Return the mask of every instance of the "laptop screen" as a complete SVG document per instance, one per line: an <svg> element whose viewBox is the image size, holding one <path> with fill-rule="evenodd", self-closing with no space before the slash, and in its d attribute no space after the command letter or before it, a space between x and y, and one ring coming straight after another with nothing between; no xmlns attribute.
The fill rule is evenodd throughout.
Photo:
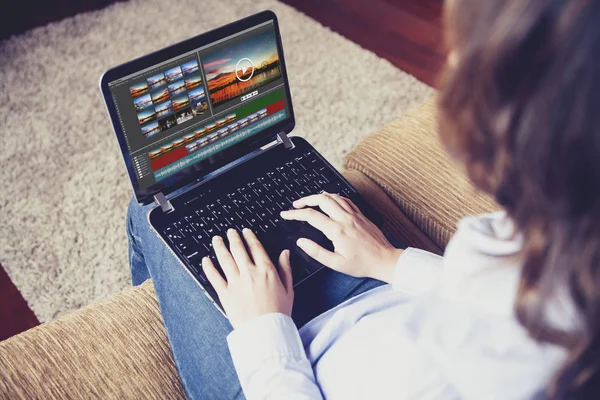
<svg viewBox="0 0 600 400"><path fill-rule="evenodd" d="M285 76L280 58L278 42L274 21L267 21L214 41L107 83L124 139L130 160L129 171L135 175L134 189L138 192L167 183L183 171L207 171L227 149L289 118L290 114Z"/></svg>

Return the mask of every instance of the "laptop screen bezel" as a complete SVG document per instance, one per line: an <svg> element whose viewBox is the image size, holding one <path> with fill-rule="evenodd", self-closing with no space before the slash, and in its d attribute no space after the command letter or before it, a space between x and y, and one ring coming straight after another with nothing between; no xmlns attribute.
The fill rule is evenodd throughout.
<svg viewBox="0 0 600 400"><path fill-rule="evenodd" d="M203 180L206 176L236 160L275 140L280 132L290 133L294 129L295 121L287 72L278 21L275 13L267 10L162 49L113 68L104 73L100 81L100 87L119 145L124 160L137 202L141 204L149 204L154 200L153 196L160 192L166 195L175 191L191 183ZM220 152L218 159L206 166L199 172L189 167L145 189L140 188L126 141L124 132L121 126L116 107L109 87L110 83L178 56L270 21L273 23L282 76L284 84L283 90L289 113L287 118Z"/></svg>

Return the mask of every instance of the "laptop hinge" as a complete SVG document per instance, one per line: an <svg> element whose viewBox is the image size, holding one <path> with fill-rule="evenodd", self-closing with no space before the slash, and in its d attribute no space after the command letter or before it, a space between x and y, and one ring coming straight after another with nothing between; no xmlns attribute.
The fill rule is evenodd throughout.
<svg viewBox="0 0 600 400"><path fill-rule="evenodd" d="M171 203L165 196L162 192L160 192L155 195L154 194L155 203L160 206L163 212L165 213L169 213L173 211L174 211L174 209Z"/></svg>
<svg viewBox="0 0 600 400"><path fill-rule="evenodd" d="M277 134L278 140L278 142L283 143L285 149L291 149L295 148L295 145L287 135L286 133L282 131Z"/></svg>

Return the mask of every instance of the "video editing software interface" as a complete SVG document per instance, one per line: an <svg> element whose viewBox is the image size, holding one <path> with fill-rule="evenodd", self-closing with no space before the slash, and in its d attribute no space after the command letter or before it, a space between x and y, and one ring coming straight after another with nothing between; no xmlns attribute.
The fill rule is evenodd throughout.
<svg viewBox="0 0 600 400"><path fill-rule="evenodd" d="M144 189L239 142L287 118L289 114L273 22L271 21L215 42L137 73L109 83L110 89L126 141L140 189Z"/></svg>

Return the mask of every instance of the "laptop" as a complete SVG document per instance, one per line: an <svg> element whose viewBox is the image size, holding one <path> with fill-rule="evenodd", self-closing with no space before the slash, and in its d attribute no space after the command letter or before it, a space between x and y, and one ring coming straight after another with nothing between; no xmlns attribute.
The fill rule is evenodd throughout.
<svg viewBox="0 0 600 400"><path fill-rule="evenodd" d="M289 136L296 125L278 22L274 12L265 11L168 47L111 69L102 76L100 86L137 201L141 205L155 204L148 215L149 224L219 310L224 312L217 295L204 274L201 265L203 257L209 256L221 272L211 245L212 236L224 234L230 227L240 231L246 227L254 231L275 263L282 249L290 249L294 285L303 285L324 267L296 247L298 237L307 237L333 251L332 243L321 233L306 223L282 220L279 212L292 208L292 202L302 197L326 191L350 198L375 225L382 226L383 219L338 172L305 139ZM323 113L313 118L328 118Z"/></svg>

